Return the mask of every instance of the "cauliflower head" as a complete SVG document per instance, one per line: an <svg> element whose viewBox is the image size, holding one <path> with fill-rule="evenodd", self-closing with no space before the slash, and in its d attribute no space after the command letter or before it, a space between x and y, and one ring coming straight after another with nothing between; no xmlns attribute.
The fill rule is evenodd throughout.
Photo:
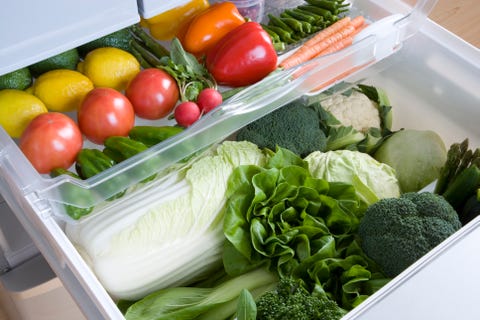
<svg viewBox="0 0 480 320"><path fill-rule="evenodd" d="M359 91L353 90L350 95L336 94L330 96L324 100L321 101L321 105L325 110L329 112L341 123L345 126L351 126L358 131L365 132L371 127L380 128L381 124L381 120L377 103L369 99L366 95Z"/></svg>

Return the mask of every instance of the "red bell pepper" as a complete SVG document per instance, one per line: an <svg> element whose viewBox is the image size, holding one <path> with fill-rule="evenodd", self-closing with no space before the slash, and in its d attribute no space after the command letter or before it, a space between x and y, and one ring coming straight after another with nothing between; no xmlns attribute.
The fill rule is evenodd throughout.
<svg viewBox="0 0 480 320"><path fill-rule="evenodd" d="M206 66L208 70L219 84L234 87L246 86L254 83L262 79L271 72L275 70L277 66L277 55L269 35L258 22L246 22L231 31L221 39L212 49L207 52L206 59Z"/></svg>

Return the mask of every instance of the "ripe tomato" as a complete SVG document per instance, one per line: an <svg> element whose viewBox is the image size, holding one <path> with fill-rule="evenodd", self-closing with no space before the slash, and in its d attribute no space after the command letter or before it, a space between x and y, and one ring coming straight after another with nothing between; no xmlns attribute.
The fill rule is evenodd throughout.
<svg viewBox="0 0 480 320"><path fill-rule="evenodd" d="M64 114L56 112L48 112L40 115L34 118L27 127L20 138L19 147L38 172L43 174L48 173L55 168L61 168L68 169L75 161L77 154L81 149L83 144L82 135L76 123L70 118Z"/></svg>
<svg viewBox="0 0 480 320"><path fill-rule="evenodd" d="M125 94L132 104L137 115L142 118L153 120L159 119L169 114L175 106L179 98L179 90L175 79L166 72L160 69L154 68L148 68L143 70L134 77L126 89Z"/></svg>
<svg viewBox="0 0 480 320"><path fill-rule="evenodd" d="M127 97L115 89L103 87L99 87L90 91L83 100L78 112L78 121L81 132L91 141L98 144L102 144L107 137L114 136L127 136L129 132L134 125L135 117L133 106Z"/></svg>

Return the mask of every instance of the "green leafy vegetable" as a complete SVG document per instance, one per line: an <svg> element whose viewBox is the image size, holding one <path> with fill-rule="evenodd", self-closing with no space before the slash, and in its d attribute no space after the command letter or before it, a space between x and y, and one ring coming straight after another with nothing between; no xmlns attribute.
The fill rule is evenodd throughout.
<svg viewBox="0 0 480 320"><path fill-rule="evenodd" d="M177 285L186 285L210 275L211 271L217 269L221 263L224 239L222 225L228 177L236 166L244 164L263 164L266 156L252 143L227 141L191 159L166 175L160 175L146 187L127 194L124 198L103 210L102 215L94 215L80 224L74 224L66 226L66 233L82 254L106 289L113 297L130 300L134 300L158 289Z"/></svg>
<svg viewBox="0 0 480 320"><path fill-rule="evenodd" d="M307 156L304 160L308 162L311 173L314 177L324 179L331 182L342 182L354 185L358 196L364 201L367 206L382 198L397 197L400 195L400 187L394 170L388 165L378 161L368 154L359 151L341 150L321 152L315 152Z"/></svg>
<svg viewBox="0 0 480 320"><path fill-rule="evenodd" d="M355 235L360 217L363 213L356 191L352 185L340 182L331 182L313 177L309 172L308 163L286 149L279 148L269 159L265 166L252 165L240 166L234 170L228 182L227 194L228 198L224 221L224 233L228 240L225 246L223 262L226 272L233 275L240 274L263 265L278 273L281 278L290 277L301 279L309 291L325 292L348 310L365 299L371 292L367 284L372 280L384 277L377 272L356 242Z"/></svg>
<svg viewBox="0 0 480 320"><path fill-rule="evenodd" d="M177 38L174 38L171 43L170 56L162 57L160 60L160 68L164 70L174 77L180 89L180 101L196 101L198 94L205 88L211 87L215 89L216 85L215 81L203 64L199 63L193 55L185 51Z"/></svg>
<svg viewBox="0 0 480 320"><path fill-rule="evenodd" d="M275 287L279 279L273 274L263 269L257 269L245 274L227 280L213 287L175 287L159 290L149 295L128 307L124 317L128 320L179 320L193 319L200 320L223 319L230 317L236 312L240 301L243 311L239 312L240 316L238 319L250 320L254 320L252 309L252 298L248 297L250 290L257 297ZM249 308L243 308L248 305Z"/></svg>
<svg viewBox="0 0 480 320"><path fill-rule="evenodd" d="M256 320L257 318L257 310L255 301L251 293L246 289L242 289L238 302L237 315L236 319L239 320Z"/></svg>

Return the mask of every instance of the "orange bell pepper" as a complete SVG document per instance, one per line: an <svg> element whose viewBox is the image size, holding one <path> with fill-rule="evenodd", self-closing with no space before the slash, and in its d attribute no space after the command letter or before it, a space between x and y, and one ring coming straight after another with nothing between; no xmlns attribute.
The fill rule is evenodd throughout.
<svg viewBox="0 0 480 320"><path fill-rule="evenodd" d="M191 1L181 6L179 6L148 19L142 19L143 22L148 28L152 37L158 40L169 40L176 36L183 24L188 22L197 14L208 8L210 5L208 0L191 0Z"/></svg>
<svg viewBox="0 0 480 320"><path fill-rule="evenodd" d="M222 2L213 4L207 9L195 16L186 27L182 35L179 37L183 47L186 51L197 56L200 56L204 54L229 32L242 24L247 20L240 14L236 6L230 2Z"/></svg>

